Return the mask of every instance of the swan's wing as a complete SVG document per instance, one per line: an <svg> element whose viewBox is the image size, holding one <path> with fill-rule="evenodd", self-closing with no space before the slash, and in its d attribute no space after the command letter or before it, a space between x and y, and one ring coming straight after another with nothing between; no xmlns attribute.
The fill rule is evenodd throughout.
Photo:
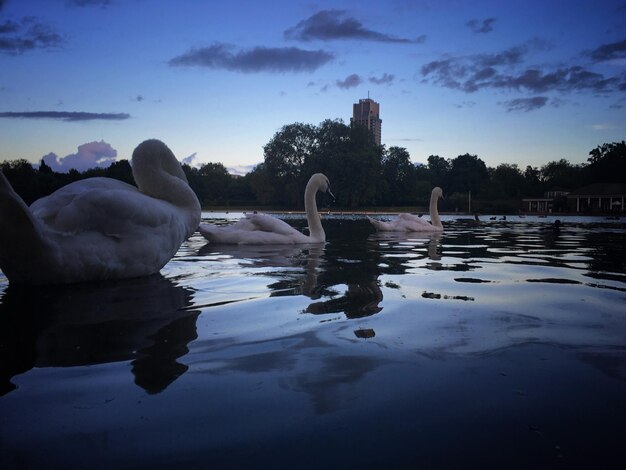
<svg viewBox="0 0 626 470"><path fill-rule="evenodd" d="M295 230L291 233L287 234L254 229L250 229L252 223L247 219L244 219L234 224L227 226L217 226L209 224L202 224L197 228L203 236L212 243L221 244L262 245L279 245L305 243L311 243L309 237Z"/></svg>
<svg viewBox="0 0 626 470"><path fill-rule="evenodd" d="M137 237L146 239L159 236L159 230L165 231L165 237L182 241L186 237L177 232L182 230L182 220L177 217L174 207L167 202L144 195L135 187L116 180L105 178L93 178L71 184L45 198L35 201L31 207L32 214L37 218L50 230L62 234L75 235L90 232L117 239L126 239Z"/></svg>
<svg viewBox="0 0 626 470"><path fill-rule="evenodd" d="M418 221L425 222L424 220L417 215L409 213L401 213L397 215L399 219L414 221Z"/></svg>
<svg viewBox="0 0 626 470"><path fill-rule="evenodd" d="M413 218L399 217L389 222L385 222L368 217L369 221L373 224L377 231L392 232L419 232L424 231L428 232L433 231L441 231L438 229L432 225L427 221L420 218Z"/></svg>
<svg viewBox="0 0 626 470"><path fill-rule="evenodd" d="M370 223L374 226L377 231L395 231L395 227L393 221L391 222L386 222L367 216L369 217L367 217Z"/></svg>
<svg viewBox="0 0 626 470"><path fill-rule="evenodd" d="M266 214L246 214L246 218L241 220L246 220L250 222L254 228L254 230L258 230L266 232L270 232L289 236L295 233L299 234L301 233L284 221Z"/></svg>
<svg viewBox="0 0 626 470"><path fill-rule="evenodd" d="M87 212L82 213L79 211L95 209L97 213L109 209L113 214L121 212L123 203L119 196L132 193L139 193L137 188L117 180L106 178L92 178L72 183L56 191L52 194L35 201L30 207L31 213L50 229L62 232L80 232L87 229L103 217ZM118 191L124 191L121 195Z"/></svg>

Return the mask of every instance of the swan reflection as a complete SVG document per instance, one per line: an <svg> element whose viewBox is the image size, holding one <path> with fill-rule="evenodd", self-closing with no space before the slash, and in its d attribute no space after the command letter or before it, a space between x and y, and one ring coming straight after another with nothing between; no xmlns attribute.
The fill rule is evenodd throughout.
<svg viewBox="0 0 626 470"><path fill-rule="evenodd" d="M191 309L193 291L176 285L160 275L143 278L68 286L39 288L35 292L31 289L7 287L0 303L0 344L4 345L0 353L0 396L16 388L10 378L36 367L67 367L130 361L135 383L149 393L159 393L187 370L187 366L176 361L186 354L188 343L196 338L196 321L199 311Z"/></svg>

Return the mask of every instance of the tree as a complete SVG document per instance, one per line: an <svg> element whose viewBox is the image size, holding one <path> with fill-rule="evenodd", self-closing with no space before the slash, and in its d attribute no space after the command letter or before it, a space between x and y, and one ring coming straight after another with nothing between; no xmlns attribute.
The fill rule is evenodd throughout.
<svg viewBox="0 0 626 470"><path fill-rule="evenodd" d="M466 193L470 191L475 195L479 194L484 185L489 179L489 175L485 163L475 155L465 154L459 156L452 160L448 177L448 183L449 187L447 190L448 194L455 192Z"/></svg>
<svg viewBox="0 0 626 470"><path fill-rule="evenodd" d="M541 197L543 190L542 183L540 179L540 171L535 167L528 165L525 170L523 174L524 180L524 186L523 195L530 197Z"/></svg>
<svg viewBox="0 0 626 470"><path fill-rule="evenodd" d="M416 179L416 173L415 166L411 163L409 153L405 148L397 147L392 147L383 151L382 156L381 168L383 195L381 202L387 205L402 205L415 203L416 195L415 187Z"/></svg>
<svg viewBox="0 0 626 470"><path fill-rule="evenodd" d="M621 142L607 143L597 147L589 152L590 157L588 159L589 164L584 170L585 178L589 184L594 183L617 183L626 184L626 141Z"/></svg>
<svg viewBox="0 0 626 470"><path fill-rule="evenodd" d="M432 155L427 158L428 164L428 168L430 175L430 180L433 186L447 187L447 181L451 166L450 161L441 157L437 155Z"/></svg>
<svg viewBox="0 0 626 470"><path fill-rule="evenodd" d="M558 161L553 161L549 162L542 167L540 171L540 178L546 189L553 189L558 188L569 189L573 189L582 185L583 181L582 176L582 166L577 165L573 165L565 159L561 159Z"/></svg>
<svg viewBox="0 0 626 470"><path fill-rule="evenodd" d="M312 155L317 143L316 130L313 125L298 123L285 126L273 136L269 143L264 146L264 156L265 170L270 178L274 180L274 184L278 185L283 191L273 193L276 197L273 202L281 204L297 205L302 196L297 194L299 189L308 181L308 176L303 175L303 167L306 160Z"/></svg>
<svg viewBox="0 0 626 470"><path fill-rule="evenodd" d="M486 192L489 197L493 199L498 198L519 198L523 196L524 192L524 177L517 164L508 164L504 163L499 165L494 169L490 169L490 178L488 187Z"/></svg>

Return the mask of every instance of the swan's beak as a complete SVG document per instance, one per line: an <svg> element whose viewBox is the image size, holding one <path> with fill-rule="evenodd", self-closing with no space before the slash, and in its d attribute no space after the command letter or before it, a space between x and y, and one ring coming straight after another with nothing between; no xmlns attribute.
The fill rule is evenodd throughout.
<svg viewBox="0 0 626 470"><path fill-rule="evenodd" d="M332 197L334 203L335 200L336 202L336 198L329 188L326 192Z"/></svg>

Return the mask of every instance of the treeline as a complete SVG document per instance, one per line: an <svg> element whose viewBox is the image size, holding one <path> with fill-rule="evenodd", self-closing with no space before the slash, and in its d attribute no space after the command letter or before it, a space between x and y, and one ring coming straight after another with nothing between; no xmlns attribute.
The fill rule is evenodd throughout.
<svg viewBox="0 0 626 470"><path fill-rule="evenodd" d="M442 203L442 210L466 209L469 191L474 202L473 209L481 211L515 211L522 197L541 197L546 191L575 189L591 183L626 183L626 142L606 143L590 151L587 163L574 165L565 159L550 162L539 168L530 166L522 169L516 164L503 163L494 168L488 166L477 155L465 154L450 159L434 155L429 156L425 165L414 165L406 148L378 146L374 143L371 133L361 127L351 127L338 120L326 120L317 126L300 123L289 124L280 129L264 147L264 162L243 177L231 176L222 163L209 163L198 168L182 165L190 183L205 208L213 206L302 208L304 188L311 174L321 171L328 176L337 199L334 207L349 209L364 207L422 207L427 205L432 187L441 185L447 198ZM105 169L94 169L84 172L55 173L42 161L38 170L24 159L1 163L0 167L19 194L29 203L72 181L93 176L106 176L133 183L129 161L122 160Z"/></svg>

